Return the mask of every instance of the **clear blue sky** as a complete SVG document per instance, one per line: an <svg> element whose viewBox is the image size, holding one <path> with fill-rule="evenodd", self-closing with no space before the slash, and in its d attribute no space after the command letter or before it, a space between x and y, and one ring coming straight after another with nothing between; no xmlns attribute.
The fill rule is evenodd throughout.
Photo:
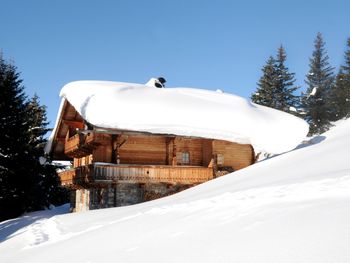
<svg viewBox="0 0 350 263"><path fill-rule="evenodd" d="M337 68L342 62L347 39L350 35L350 0L292 0L288 1L254 0L235 1L212 0L175 0L171 1L143 0L68 0L53 1L43 0L0 0L0 45L5 59L14 61L20 72L28 95L38 94L42 103L47 106L49 121L54 125L60 100L58 96L61 87L68 82L87 79L120 81L144 83L151 77L164 76L168 81L166 86L184 86L217 89L247 97L256 89L256 83L261 75L261 68L269 56L275 54L279 45L283 44L287 52L287 65L291 71L296 73L297 83L305 89L304 80L313 47L313 42L318 31L323 34L331 64Z"/></svg>

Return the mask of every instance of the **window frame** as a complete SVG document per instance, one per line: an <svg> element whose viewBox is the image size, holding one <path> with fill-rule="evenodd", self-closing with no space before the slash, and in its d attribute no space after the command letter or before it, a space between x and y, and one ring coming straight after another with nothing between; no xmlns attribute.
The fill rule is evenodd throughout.
<svg viewBox="0 0 350 263"><path fill-rule="evenodd" d="M190 163L190 153L186 151L187 152L182 152L181 160L181 164L185 165L189 165Z"/></svg>

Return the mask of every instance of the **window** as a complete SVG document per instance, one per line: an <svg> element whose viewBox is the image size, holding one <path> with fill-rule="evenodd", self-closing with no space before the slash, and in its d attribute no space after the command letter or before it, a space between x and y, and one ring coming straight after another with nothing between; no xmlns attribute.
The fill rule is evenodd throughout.
<svg viewBox="0 0 350 263"><path fill-rule="evenodd" d="M189 164L190 162L190 156L189 152L183 152L182 155L182 164Z"/></svg>
<svg viewBox="0 0 350 263"><path fill-rule="evenodd" d="M217 164L221 166L224 165L224 155L222 154L217 154Z"/></svg>

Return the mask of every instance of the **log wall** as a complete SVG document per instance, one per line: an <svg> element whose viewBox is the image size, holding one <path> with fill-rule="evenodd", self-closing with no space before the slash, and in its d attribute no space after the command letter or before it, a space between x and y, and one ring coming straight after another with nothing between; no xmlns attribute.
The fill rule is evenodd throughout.
<svg viewBox="0 0 350 263"><path fill-rule="evenodd" d="M238 170L246 167L254 163L254 152L252 146L247 144L240 144L219 140L213 140L213 152L214 156L221 158L223 162L222 164L218 164L218 166L231 166L234 170Z"/></svg>
<svg viewBox="0 0 350 263"><path fill-rule="evenodd" d="M74 167L85 165L97 162L112 163L117 163L116 159L112 160L118 155L120 164L159 165L183 165L200 166L209 167L213 162L213 160L218 161L218 166L232 167L235 171L250 165L254 162L254 152L251 145L244 145L221 140L202 139L178 137L174 138L163 136L127 136L122 145L117 151L111 135L104 135L103 141L101 140L97 147L94 148L92 154L79 158L74 158ZM189 154L189 162L184 162L183 157L183 153Z"/></svg>
<svg viewBox="0 0 350 263"><path fill-rule="evenodd" d="M166 155L167 145L166 141L166 137L156 136L128 136L127 141L119 148L120 162L122 164L144 164L159 165L163 165L167 164Z"/></svg>
<svg viewBox="0 0 350 263"><path fill-rule="evenodd" d="M108 163L112 162L112 140L111 135L107 134L103 136L103 141L101 137L99 141L99 145L95 147L95 148L93 151L93 162L104 162Z"/></svg>
<svg viewBox="0 0 350 263"><path fill-rule="evenodd" d="M202 166L203 164L203 143L204 139L198 139L186 138L176 137L175 141L176 147L176 157L177 165L187 165ZM189 163L183 163L183 158L182 154L184 153L189 153Z"/></svg>

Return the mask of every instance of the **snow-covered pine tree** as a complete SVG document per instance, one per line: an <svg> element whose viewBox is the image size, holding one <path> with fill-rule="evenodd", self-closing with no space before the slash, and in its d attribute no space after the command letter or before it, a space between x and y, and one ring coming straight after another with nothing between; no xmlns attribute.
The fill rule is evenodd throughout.
<svg viewBox="0 0 350 263"><path fill-rule="evenodd" d="M48 156L45 156L44 149L47 139L44 137L49 130L46 115L46 107L41 105L40 104L38 95L34 95L28 103L27 108L30 135L29 146L33 157L32 164L32 168L34 169L33 180L35 183L29 190L31 193L27 200L28 200L27 208L31 210L38 210L47 207L51 204L62 204L61 200L67 195L66 191L60 187L59 179L56 172L56 167L51 162Z"/></svg>
<svg viewBox="0 0 350 263"><path fill-rule="evenodd" d="M256 92L251 95L251 100L255 103L265 106L270 107L274 107L275 103L275 99L274 95L275 89L275 78L276 80L275 71L275 60L271 55L264 66L263 65L262 72L263 74L259 80L258 84L257 82L258 87L256 91Z"/></svg>
<svg viewBox="0 0 350 263"><path fill-rule="evenodd" d="M339 71L336 77L335 84L332 88L330 93L330 97L329 104L331 112L331 120L333 121L338 120L345 117L350 117L350 37L347 42L347 49L345 52L345 64L341 66Z"/></svg>
<svg viewBox="0 0 350 263"><path fill-rule="evenodd" d="M45 135L51 129L47 128L48 124L46 116L46 107L41 105L40 106L39 97L35 94L29 101L27 105L28 120L30 127L30 139L29 143L30 143L34 150L37 150L39 155L43 156L43 148L46 142Z"/></svg>
<svg viewBox="0 0 350 263"><path fill-rule="evenodd" d="M288 68L286 67L285 62L287 57L283 45L278 49L277 58L270 56L266 64L262 69L263 74L258 83L258 87L255 93L252 94L251 98L253 102L262 105L270 107L293 114L297 114L296 109L298 108L298 104L299 98L295 95L295 91L299 88L294 85L295 79L294 77L295 73L290 73Z"/></svg>
<svg viewBox="0 0 350 263"><path fill-rule="evenodd" d="M25 210L25 190L30 182L25 167L29 162L30 158L30 154L28 150L29 128L26 111L26 98L23 90L22 81L19 77L19 74L14 66L5 62L0 53L0 132L1 136L0 143L0 221L9 218L17 216Z"/></svg>
<svg viewBox="0 0 350 263"><path fill-rule="evenodd" d="M45 108L39 104L37 96L28 102L24 92L24 87L15 66L5 62L0 54L0 162L0 221L18 216L26 211L31 211L47 207L52 203L57 204L64 199L64 192L58 187L59 181L54 166L40 163L40 157L44 156L43 148L46 141L44 136L48 130L47 125Z"/></svg>
<svg viewBox="0 0 350 263"><path fill-rule="evenodd" d="M294 77L296 73L291 73L288 68L285 64L287 56L285 50L281 44L278 50L275 66L275 85L274 98L275 96L274 108L296 115L297 115L297 110L299 107L299 97L294 92L300 87L294 85L295 81L296 81Z"/></svg>
<svg viewBox="0 0 350 263"><path fill-rule="evenodd" d="M321 33L318 33L314 43L314 50L310 59L310 68L305 81L308 86L306 93L302 95L302 106L305 112L305 120L310 124L310 135L323 133L331 126L330 122L331 116L328 100L330 91L334 82L334 68L330 66L329 61L328 63L329 58L325 49L325 45Z"/></svg>

